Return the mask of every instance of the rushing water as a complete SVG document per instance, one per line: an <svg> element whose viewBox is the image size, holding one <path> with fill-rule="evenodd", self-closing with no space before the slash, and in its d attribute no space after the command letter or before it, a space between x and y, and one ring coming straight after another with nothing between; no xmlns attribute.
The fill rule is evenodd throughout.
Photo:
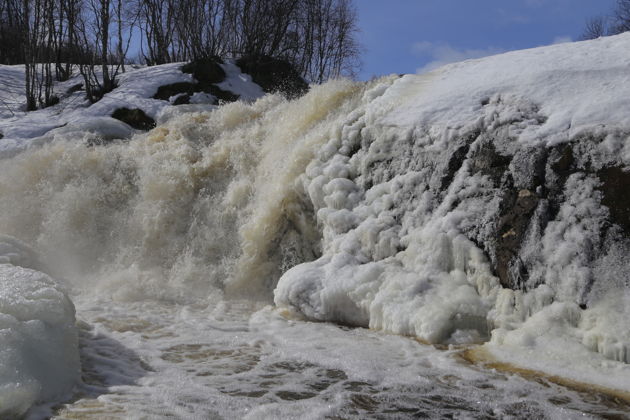
<svg viewBox="0 0 630 420"><path fill-rule="evenodd" d="M257 307L250 302L236 301L220 303L206 307L148 302L141 303L83 302L79 299L79 315L89 323L81 332L81 348L84 382L76 401L56 410L56 418L100 419L105 418L184 418L189 419L228 418L264 419L269 418L331 419L352 418L473 418L520 419L623 418L629 406L597 393L572 391L544 380L530 381L517 375L485 370L469 364L458 357L459 349L439 350L408 338L361 329L351 329L330 324L287 320L266 307L251 315Z"/></svg>
<svg viewBox="0 0 630 420"><path fill-rule="evenodd" d="M22 241L17 245L29 258L12 251L4 262L24 268L23 278L33 275L30 267L47 273L67 287L77 310L81 380L68 403L40 405L28 413L32 419L51 413L57 418L558 418L623 417L628 408L625 402L594 391L573 391L543 379L534 380L469 364L461 355L462 349L490 341L501 348L527 349L533 343L543 343L536 331L550 330L576 348L578 356L611 364L623 381L625 353L622 327L619 342L609 326L622 326L596 303L582 314L576 297L585 295L582 279L566 270L526 293L501 287L480 247L463 234L478 231L478 239L491 228L480 223L497 205L498 190L489 177L472 172L472 162L453 169L445 157L454 154L446 135L388 125L381 119L426 85L422 78L393 102L386 94L398 80L392 77L368 83L333 81L292 102L270 95L252 104L233 103L210 113L184 115L130 141L90 147L82 138L60 138L3 161L0 171L0 233ZM595 181L577 175L567 181L565 211L573 210L581 218L579 203L592 198ZM551 236L570 242L569 227L557 223L544 238L552 247ZM540 272L550 268L552 255L531 252ZM43 382L28 378L35 385L20 395L37 400ZM472 140L471 153L483 147L486 137L459 134ZM72 352L72 337L54 345ZM497 104L489 113L494 115L513 106ZM492 124L482 128L498 136L502 128ZM579 274L582 268L571 260L569 269ZM590 221L606 214L592 211Z"/></svg>

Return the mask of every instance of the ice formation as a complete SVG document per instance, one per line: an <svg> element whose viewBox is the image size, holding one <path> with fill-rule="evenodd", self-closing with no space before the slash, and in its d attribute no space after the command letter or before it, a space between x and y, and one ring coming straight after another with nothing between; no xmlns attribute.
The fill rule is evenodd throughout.
<svg viewBox="0 0 630 420"><path fill-rule="evenodd" d="M13 238L0 236L0 416L4 418L21 415L36 402L48 401L69 396L78 377L79 371L78 340L73 304L60 286L46 274L35 269L42 269L34 252Z"/></svg>
<svg viewBox="0 0 630 420"><path fill-rule="evenodd" d="M275 291L275 303L307 318L366 326L418 337L432 343L486 342L507 360L539 359L525 364L587 382L595 377L580 371L580 366L605 366L604 358L628 363L628 331L621 321L627 309L627 278L628 216L622 190L626 185L628 121L623 111L627 107L625 70L616 64L619 57L609 52L628 44L628 35L610 39L516 52L450 65L427 75L401 77L347 121L341 131L323 146L300 180L313 203L323 235L321 259L294 267L282 276ZM566 358L567 347L583 362L576 368L555 370L545 361ZM610 386L624 389L628 383L609 379L603 371L596 379ZM590 363L578 356L586 347L591 355ZM625 365L616 365L617 373L629 371Z"/></svg>

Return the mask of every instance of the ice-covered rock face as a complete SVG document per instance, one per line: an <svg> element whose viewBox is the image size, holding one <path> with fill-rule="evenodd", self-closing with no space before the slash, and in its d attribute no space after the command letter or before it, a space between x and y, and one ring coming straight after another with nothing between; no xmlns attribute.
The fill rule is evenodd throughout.
<svg viewBox="0 0 630 420"><path fill-rule="evenodd" d="M79 372L78 339L75 325L74 306L57 283L47 275L27 267L39 267L40 263L34 260L34 253L14 239L0 236L0 418L18 417L28 410L35 402L48 401L68 396L77 380Z"/></svg>
<svg viewBox="0 0 630 420"><path fill-rule="evenodd" d="M474 330L474 337L487 337L488 329L501 323L490 314L500 287L537 295L544 288L544 300L557 299L586 307L597 297L592 289L611 285L605 273L597 279L594 271L616 249L623 249L627 242L623 228L624 207L613 205L612 184L625 176L615 155L606 152L601 137L585 136L560 146L520 146L508 131L519 120L492 127L479 126L471 132L455 137L438 149L429 134L389 135L383 127L366 125L360 120L340 140L331 141L307 171L304 181L324 232L324 258L295 268L284 276L276 292L276 303L291 307L311 318L338 321L414 335L433 342L445 342L460 329ZM524 118L543 120L538 116L525 114ZM602 204L608 192L610 208ZM553 297L547 297L547 287L552 288Z"/></svg>
<svg viewBox="0 0 630 420"><path fill-rule="evenodd" d="M619 291L627 291L629 206L622 190L629 187L627 138L630 126L619 110L627 101L610 87L627 90L623 73L607 50L629 44L629 36L602 41L524 51L452 65L430 74L399 78L380 95L349 117L341 131L323 147L301 180L314 206L323 235L323 256L316 261L294 267L282 276L275 292L275 304L312 319L341 322L417 336L432 343L456 343L492 340L499 345L533 315L542 311L534 325L542 325L541 319L566 318L566 337L616 360L627 361L628 328L616 323L612 307L621 307ZM553 302L562 302L563 311L543 310ZM584 60L585 54L598 60ZM519 342L534 345L535 340Z"/></svg>

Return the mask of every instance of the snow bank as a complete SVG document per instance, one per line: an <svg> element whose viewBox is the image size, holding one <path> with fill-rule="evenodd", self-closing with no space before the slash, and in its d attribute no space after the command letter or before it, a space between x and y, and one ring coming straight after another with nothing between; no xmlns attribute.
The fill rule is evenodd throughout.
<svg viewBox="0 0 630 420"><path fill-rule="evenodd" d="M521 145L542 143L548 145L570 140L584 131L600 128L630 129L626 111L630 105L627 69L630 64L630 56L622 52L628 47L628 33L614 37L606 37L591 41L560 44L527 50L515 51L490 57L451 64L424 75L406 75L394 84L383 97L371 106L383 123L405 128L428 126L435 134L477 126L480 118L488 119L501 110L501 118L494 120L495 125L516 117L531 103L546 120L539 124L533 121L514 127L516 139ZM509 105L509 113L499 109L501 104Z"/></svg>
<svg viewBox="0 0 630 420"><path fill-rule="evenodd" d="M48 401L68 397L79 375L78 339L75 325L74 306L59 285L44 273L27 267L32 266L39 267L40 263L33 259L34 253L14 239L0 236L0 416L6 417L23 415L35 402Z"/></svg>
<svg viewBox="0 0 630 420"><path fill-rule="evenodd" d="M127 125L110 117L117 108L142 109L146 114L160 123L164 123L173 116L186 112L206 111L216 107L205 105L214 98L210 95L198 92L191 103L205 104L203 106L174 106L171 102L152 98L160 86L181 82L194 82L193 76L181 71L182 63L172 63L157 66L145 67L128 66L126 72L119 75L118 80L119 86L93 105L88 102L82 90L74 91L70 88L83 83L81 75L75 75L68 80L55 85L54 92L60 99L59 104L38 111L25 112L24 75L24 66L10 66L0 65L0 79L3 84L3 89L0 93L0 132L3 136L0 146L0 156L11 156L33 144L40 144L54 139L71 137L80 139L87 135L89 139L127 139L138 132ZM265 95L262 89L257 85L231 61L220 64L226 73L226 79L218 85L221 89L237 94L242 101L253 101Z"/></svg>

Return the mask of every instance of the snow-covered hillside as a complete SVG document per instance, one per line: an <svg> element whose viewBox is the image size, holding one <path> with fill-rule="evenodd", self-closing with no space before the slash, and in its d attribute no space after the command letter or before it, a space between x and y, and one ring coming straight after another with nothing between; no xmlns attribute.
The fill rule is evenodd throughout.
<svg viewBox="0 0 630 420"><path fill-rule="evenodd" d="M180 394L194 407L212 397L213 414L278 413L298 417L314 406L331 416L376 415L379 402L360 409L349 382L368 381L375 395L405 388L384 370L372 376L353 368L357 355L335 352L335 360L322 354L341 340L300 350L300 362L337 371L324 388L303 388L304 402L287 404L285 389L261 389L271 360L293 360L289 349L316 328L296 321L324 321L398 334L449 347L448 359L459 348L469 349L470 359L495 359L627 396L630 389L630 264L627 258L630 244L630 120L627 116L630 94L630 34L595 40L526 50L453 64L423 75L390 76L364 83L339 80L312 87L309 93L295 100L262 93L229 63L223 67L229 76L221 86L248 99L216 107L209 105L173 105L179 96L151 100L159 86L189 80L176 65L131 71L121 79L121 86L92 107L54 108L2 120L4 156L0 168L0 232L36 248L47 273L66 282L96 329L137 352L139 378L126 378L115 399L140 412L158 400L160 409L181 414ZM142 108L159 126L148 132L137 132L107 115L120 106ZM231 326L231 302L243 298L275 305ZM242 369L233 377L221 370L222 386L210 379L219 368L197 368L209 360L227 360ZM467 394L465 376L455 367L457 373L464 405L474 405L478 390ZM89 129L131 141L89 143ZM392 372L403 372L413 360L392 357ZM149 320L141 302L157 302ZM220 336L224 347L215 350L211 338ZM245 336L237 352L228 346ZM95 339L84 347L97 354ZM232 389L251 384L247 394ZM2 69L17 78L18 69Z"/></svg>
<svg viewBox="0 0 630 420"><path fill-rule="evenodd" d="M0 143L0 153L13 153L17 150L21 150L34 142L39 144L57 136L64 136L70 133L85 133L87 138L118 139L128 139L138 131L116 119L111 117L115 110L121 108L140 109L157 122L162 123L168 119L183 112L208 111L216 108L216 98L209 94L200 92L193 97L189 104L181 105L174 105L175 97L170 100L154 99L159 87L183 82L190 83L195 81L191 74L182 72L183 62L149 67L127 66L127 72L121 74L118 81L118 87L93 105L88 102L82 89L83 79L78 73L65 82L55 83L54 92L60 100L59 104L32 112L24 112L26 102L24 90L24 66L8 66L0 65L0 80L2 84L0 91L0 133L3 137ZM263 90L251 80L250 76L243 73L231 60L220 65L226 73L225 79L217 84L219 88L232 93L244 101L252 101L264 95Z"/></svg>

